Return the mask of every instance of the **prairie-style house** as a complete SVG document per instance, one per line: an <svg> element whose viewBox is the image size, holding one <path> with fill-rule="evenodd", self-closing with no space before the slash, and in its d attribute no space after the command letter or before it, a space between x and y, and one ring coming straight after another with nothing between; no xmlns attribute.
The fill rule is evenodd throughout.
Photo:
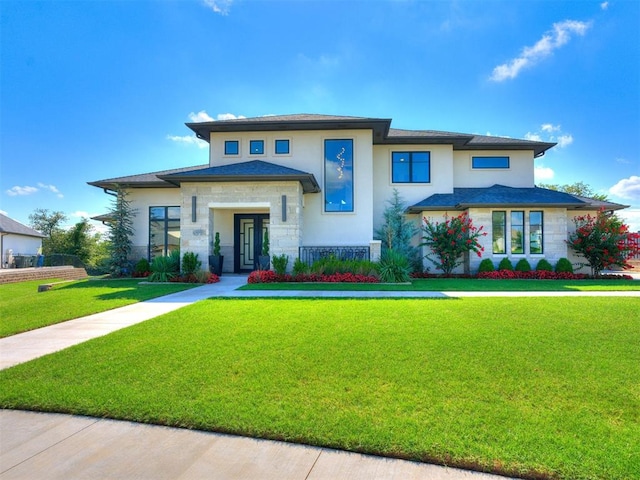
<svg viewBox="0 0 640 480"><path fill-rule="evenodd" d="M379 258L381 245L373 232L381 225L386 204L396 188L407 205L406 215L418 223L425 218L440 219L467 211L476 226L482 225L488 234L480 239L485 249L483 258L492 258L496 264L507 255L514 263L526 257L533 267L542 257L553 263L563 256L575 261L565 242L575 214L596 213L598 209L617 210L625 206L536 187L534 183L534 160L553 147L553 143L480 135L427 130L403 130L391 128L391 119L303 114L192 123L186 124L198 138L210 143L207 164L88 182L110 193L117 188L125 189L136 212L133 261L166 254L173 249L197 253L206 269L216 232L220 234L221 254L225 256L224 272L243 272L255 270L265 231L268 231L271 255L287 254L290 258L289 269L296 257L308 262L330 252L345 258ZM471 254L463 269L475 274L481 259Z"/></svg>

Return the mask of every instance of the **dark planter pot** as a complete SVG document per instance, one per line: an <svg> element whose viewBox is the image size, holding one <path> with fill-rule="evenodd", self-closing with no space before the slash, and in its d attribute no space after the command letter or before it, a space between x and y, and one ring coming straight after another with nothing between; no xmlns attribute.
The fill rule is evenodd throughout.
<svg viewBox="0 0 640 480"><path fill-rule="evenodd" d="M268 255L259 255L258 259L259 267L262 270L269 270L270 268L270 256Z"/></svg>
<svg viewBox="0 0 640 480"><path fill-rule="evenodd" d="M210 272L215 274L219 276L222 274L224 256L218 255L209 255L209 266Z"/></svg>

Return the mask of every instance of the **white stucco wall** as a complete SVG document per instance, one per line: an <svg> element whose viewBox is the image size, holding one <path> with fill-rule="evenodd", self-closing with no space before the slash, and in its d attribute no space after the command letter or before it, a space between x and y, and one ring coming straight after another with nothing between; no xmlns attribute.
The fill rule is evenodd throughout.
<svg viewBox="0 0 640 480"><path fill-rule="evenodd" d="M368 245L372 237L374 200L372 187L373 181L373 140L371 130L342 130L336 131L251 132L247 133L225 132L215 132L210 135L210 165L216 166L256 160L260 160L314 174L322 192L304 195L302 243L307 246L322 245L336 245L340 246L359 245ZM324 212L324 143L325 139L353 139L354 212ZM275 139L290 139L290 155L274 155ZM238 140L240 144L240 155L224 156L224 144L225 140ZM249 140L264 140L265 155L249 155Z"/></svg>
<svg viewBox="0 0 640 480"><path fill-rule="evenodd" d="M36 255L42 244L42 238L15 234L4 234L2 237L2 249L3 261L8 251L12 250L13 255Z"/></svg>
<svg viewBox="0 0 640 480"><path fill-rule="evenodd" d="M500 184L513 187L534 187L534 166L533 151L502 151L480 150L478 151L454 151L453 172L453 179L454 187L464 188L481 187L489 187L495 184ZM507 169L471 169L472 156L509 156L511 166Z"/></svg>

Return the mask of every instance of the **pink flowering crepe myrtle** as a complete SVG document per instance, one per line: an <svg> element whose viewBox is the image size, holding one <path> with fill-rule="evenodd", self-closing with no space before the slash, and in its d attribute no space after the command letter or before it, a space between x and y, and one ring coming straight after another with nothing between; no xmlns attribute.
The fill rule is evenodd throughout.
<svg viewBox="0 0 640 480"><path fill-rule="evenodd" d="M485 248L479 242L480 237L488 235L483 231L483 226L476 227L466 211L452 218L445 214L445 222L432 222L424 216L422 228L423 233L421 246L427 246L432 253L424 256L446 275L450 275L455 268L464 262L464 253L474 252L481 258Z"/></svg>

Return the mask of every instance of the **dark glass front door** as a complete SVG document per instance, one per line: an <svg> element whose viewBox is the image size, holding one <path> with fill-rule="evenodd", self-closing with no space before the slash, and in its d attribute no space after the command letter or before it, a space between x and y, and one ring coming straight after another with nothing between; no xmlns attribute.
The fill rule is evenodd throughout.
<svg viewBox="0 0 640 480"><path fill-rule="evenodd" d="M264 233L268 229L269 221L269 214L234 214L234 269L235 273L248 272L258 269L258 257L261 253Z"/></svg>

